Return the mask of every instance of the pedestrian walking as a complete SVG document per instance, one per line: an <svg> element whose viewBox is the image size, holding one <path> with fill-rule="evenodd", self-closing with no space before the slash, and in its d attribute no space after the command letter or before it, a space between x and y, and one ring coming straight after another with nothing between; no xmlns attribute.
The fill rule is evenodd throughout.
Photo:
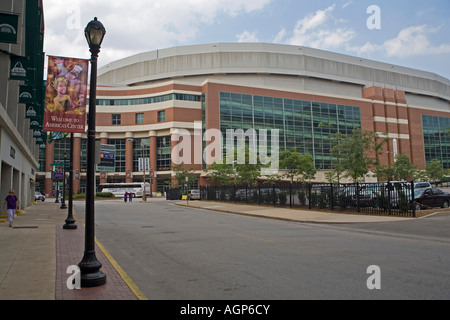
<svg viewBox="0 0 450 320"><path fill-rule="evenodd" d="M129 201L131 204L133 196L132 192L131 191L129 194Z"/></svg>
<svg viewBox="0 0 450 320"><path fill-rule="evenodd" d="M9 190L9 195L5 198L5 202L4 203L3 208L7 207L7 211L9 224L10 229L13 225L13 222L15 214L19 204L18 203L18 199L13 189Z"/></svg>
<svg viewBox="0 0 450 320"><path fill-rule="evenodd" d="M126 204L128 197L128 192L125 192L124 195L124 201Z"/></svg>

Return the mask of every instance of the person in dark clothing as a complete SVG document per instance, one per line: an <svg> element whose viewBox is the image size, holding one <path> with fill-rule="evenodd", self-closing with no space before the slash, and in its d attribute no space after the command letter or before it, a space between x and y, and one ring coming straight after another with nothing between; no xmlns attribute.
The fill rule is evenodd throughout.
<svg viewBox="0 0 450 320"><path fill-rule="evenodd" d="M8 219L10 229L13 225L13 222L15 214L19 204L17 196L14 194L14 190L10 189L9 194L5 199L5 201L3 207L7 206Z"/></svg>

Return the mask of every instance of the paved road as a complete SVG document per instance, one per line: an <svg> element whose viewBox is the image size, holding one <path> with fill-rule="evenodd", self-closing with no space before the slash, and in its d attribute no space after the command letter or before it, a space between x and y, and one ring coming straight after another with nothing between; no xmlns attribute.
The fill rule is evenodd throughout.
<svg viewBox="0 0 450 320"><path fill-rule="evenodd" d="M165 201L146 203L124 203L120 201L97 201L96 206L96 235L98 239L149 299L202 299L268 299L275 300L312 299L450 299L450 238L447 231L450 219L449 215L438 215L431 218L400 222L339 225L306 224L229 214L181 207ZM367 289L368 266L378 265L381 272L381 290L371 290ZM82 210L83 202L76 205Z"/></svg>

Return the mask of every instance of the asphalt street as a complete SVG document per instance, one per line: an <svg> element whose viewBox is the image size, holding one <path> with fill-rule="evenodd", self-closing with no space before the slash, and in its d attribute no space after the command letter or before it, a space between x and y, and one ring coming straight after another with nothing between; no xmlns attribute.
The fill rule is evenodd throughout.
<svg viewBox="0 0 450 320"><path fill-rule="evenodd" d="M169 300L190 299L264 299L279 300L314 299L450 299L450 239L448 231L450 226L450 215L442 213L427 218L390 222L344 224L336 225L300 223L237 215L177 206L172 202L160 201L148 203L112 201L96 201L96 237L148 298ZM381 289L370 290L367 284L371 275L370 266L378 266ZM76 201L76 210L82 212L84 203Z"/></svg>

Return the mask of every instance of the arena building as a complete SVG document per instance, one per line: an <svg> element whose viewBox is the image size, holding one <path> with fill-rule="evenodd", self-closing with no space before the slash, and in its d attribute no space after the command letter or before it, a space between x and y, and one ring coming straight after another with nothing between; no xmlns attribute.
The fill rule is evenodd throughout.
<svg viewBox="0 0 450 320"><path fill-rule="evenodd" d="M380 161L385 164L392 163L395 155L401 153L407 154L418 168L424 169L427 163L435 158L439 159L445 168L450 168L450 81L436 74L389 64L298 46L258 43L217 43L172 48L143 53L111 63L99 69L97 96L97 136L102 144L115 145L115 171L97 173L97 183L143 181L145 172L139 171L139 158L148 158L153 177L152 192L162 192L172 176L172 151L179 142L178 134L180 130L188 130L192 135L192 162L187 168L194 169L199 178L199 185L205 185L204 163L194 160L202 157L202 133L207 129L218 129L225 133L226 129L279 129L279 148L296 148L299 153L311 153L317 168L322 171L316 178L323 179L323 171L330 169L332 161L330 135L336 132L350 134L355 127L382 135L388 132L389 144ZM50 194L54 184L48 174L51 170L50 164L62 158L62 154L69 149L68 138L48 145L40 156L41 171L37 175L41 188L45 187L45 193ZM75 191L85 189L86 150L86 136L75 133L74 148Z"/></svg>

